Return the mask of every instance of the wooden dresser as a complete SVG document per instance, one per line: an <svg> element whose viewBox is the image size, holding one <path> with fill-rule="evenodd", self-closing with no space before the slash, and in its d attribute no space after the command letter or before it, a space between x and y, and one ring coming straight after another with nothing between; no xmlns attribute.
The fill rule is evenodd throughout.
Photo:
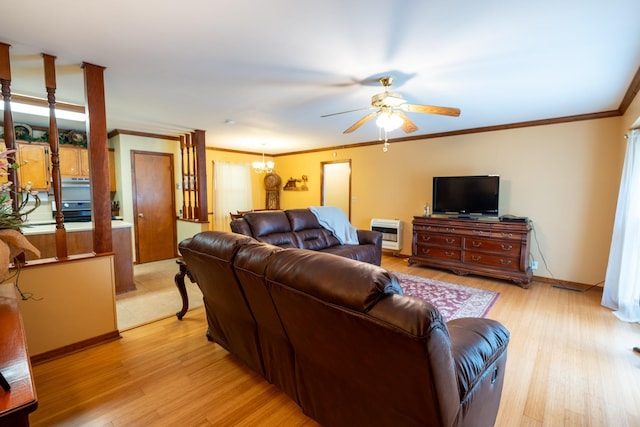
<svg viewBox="0 0 640 427"><path fill-rule="evenodd" d="M408 259L410 264L419 263L432 267L445 268L461 275L474 274L510 280L525 288L530 284L532 273L529 263L529 247L531 227L529 223L500 222L496 219L453 219L449 217L426 216L415 216L413 222L412 256Z"/></svg>

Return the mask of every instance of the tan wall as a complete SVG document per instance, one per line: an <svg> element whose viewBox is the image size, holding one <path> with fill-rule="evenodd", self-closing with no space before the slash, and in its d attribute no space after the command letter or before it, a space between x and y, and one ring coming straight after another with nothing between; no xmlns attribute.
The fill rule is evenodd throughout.
<svg viewBox="0 0 640 427"><path fill-rule="evenodd" d="M411 223L413 215L422 215L425 202L432 202L432 176L451 175L498 174L501 178L500 213L527 216L532 220L535 230L532 241L532 256L540 265L535 275L582 283L596 283L604 279L620 175L622 149L621 118L612 118L397 143L393 143L387 153L382 152L382 144L371 146L275 157L276 171L284 180L291 176L298 178L303 174L308 175L309 192L282 192L281 200L283 209L320 204L320 162L341 159L352 159L352 223L359 228L369 228L371 218L400 218L404 223L402 254L411 254ZM543 255L549 269L544 266Z"/></svg>
<svg viewBox="0 0 640 427"><path fill-rule="evenodd" d="M23 269L20 274L19 285L23 293L30 295L34 298L19 301L31 357L117 331L117 320L115 302L113 256L101 256L86 259L42 265L34 265Z"/></svg>
<svg viewBox="0 0 640 427"><path fill-rule="evenodd" d="M431 203L432 176L494 173L501 175L500 213L528 216L534 224L531 249L532 257L540 263L535 275L586 284L597 283L604 279L626 141L622 138L629 128L640 124L640 97L636 97L624 116L619 117L396 143L384 154L381 143L377 145L271 157L276 163L275 170L285 183L290 178L298 179L307 174L309 191L280 191L281 209L320 205L321 162L352 159L352 223L359 228L369 228L371 218L400 218L404 223L402 254L409 255L411 251L411 223L413 215L422 215L425 202ZM206 156L209 212L213 212L213 160L250 163L260 159L260 154L236 153L207 148ZM132 148L174 152L179 160L179 148L175 141L163 142L167 146L157 146L157 140L126 136L127 147ZM264 174L253 174L253 209L262 209L265 205ZM131 187L130 167L120 170L118 176L124 183L123 208ZM182 199L181 191L176 191L176 204L181 207ZM129 164L129 151L120 155ZM210 217L210 229L215 226Z"/></svg>

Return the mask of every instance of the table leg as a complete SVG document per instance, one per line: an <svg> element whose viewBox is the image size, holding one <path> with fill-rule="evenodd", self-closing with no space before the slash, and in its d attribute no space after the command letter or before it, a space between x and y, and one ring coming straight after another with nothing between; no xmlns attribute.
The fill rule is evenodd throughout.
<svg viewBox="0 0 640 427"><path fill-rule="evenodd" d="M179 272L175 276L174 280L180 294L182 301L182 307L180 311L176 313L177 318L181 320L188 310L189 305L188 296L184 279L186 274L191 280L191 277L188 271L186 264L183 259L179 259L175 262L179 265Z"/></svg>

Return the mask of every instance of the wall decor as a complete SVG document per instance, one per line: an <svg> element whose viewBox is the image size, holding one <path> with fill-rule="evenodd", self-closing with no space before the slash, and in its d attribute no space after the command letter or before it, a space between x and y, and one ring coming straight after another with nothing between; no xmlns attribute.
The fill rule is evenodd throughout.
<svg viewBox="0 0 640 427"><path fill-rule="evenodd" d="M288 180L283 189L283 190L292 191L308 191L307 180L308 182L308 176L306 175L302 175L301 179L296 179L292 177ZM298 187L296 183L299 183L302 182L302 185Z"/></svg>

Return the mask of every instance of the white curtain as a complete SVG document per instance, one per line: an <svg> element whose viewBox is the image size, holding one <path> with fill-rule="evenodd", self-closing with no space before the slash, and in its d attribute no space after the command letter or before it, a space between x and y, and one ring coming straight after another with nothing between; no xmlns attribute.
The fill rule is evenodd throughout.
<svg viewBox="0 0 640 427"><path fill-rule="evenodd" d="M252 210L251 168L249 164L214 161L213 170L214 216L214 229L222 231L230 231L230 212Z"/></svg>
<svg viewBox="0 0 640 427"><path fill-rule="evenodd" d="M628 137L627 147L618 199L611 246L602 300L602 305L615 310L614 314L623 321L632 322L640 322L640 130L633 130Z"/></svg>

